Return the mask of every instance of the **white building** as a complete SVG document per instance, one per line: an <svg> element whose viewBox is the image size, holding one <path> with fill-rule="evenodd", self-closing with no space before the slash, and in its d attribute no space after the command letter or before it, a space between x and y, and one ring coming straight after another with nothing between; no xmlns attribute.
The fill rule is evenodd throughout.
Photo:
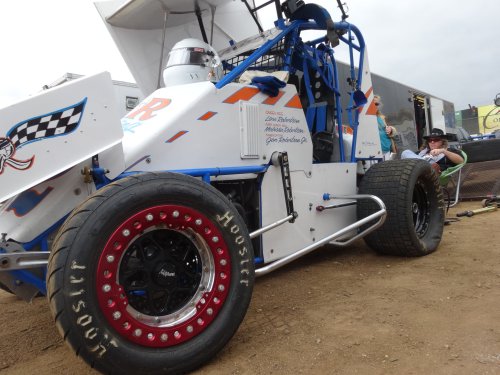
<svg viewBox="0 0 500 375"><path fill-rule="evenodd" d="M115 94L116 107L121 118L122 117L131 110L145 98L138 86L134 83L112 80ZM51 84L43 86L43 89L48 89L65 83L82 77L84 76L82 75L71 73L66 73Z"/></svg>

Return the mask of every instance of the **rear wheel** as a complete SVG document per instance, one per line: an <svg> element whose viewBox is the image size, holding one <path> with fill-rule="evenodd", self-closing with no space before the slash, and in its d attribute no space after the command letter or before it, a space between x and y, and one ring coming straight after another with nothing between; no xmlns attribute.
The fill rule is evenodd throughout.
<svg viewBox="0 0 500 375"><path fill-rule="evenodd" d="M442 190L439 184L438 177L427 162L415 159L406 159L379 163L371 167L363 178L359 188L359 194L370 194L380 197L387 207L387 218L382 226L364 238L366 243L377 252L382 254L406 256L421 256L426 255L436 250L442 237L445 216ZM358 218L365 217L374 212L377 208L372 201L361 200L358 205Z"/></svg>
<svg viewBox="0 0 500 375"><path fill-rule="evenodd" d="M190 177L167 173L141 175L120 180L99 191L73 212L59 232L49 262L48 291L51 308L59 330L73 349L93 367L108 373L177 373L192 370L207 361L219 351L235 333L245 314L251 297L254 271L251 243L246 229L237 211L224 196L210 186Z"/></svg>

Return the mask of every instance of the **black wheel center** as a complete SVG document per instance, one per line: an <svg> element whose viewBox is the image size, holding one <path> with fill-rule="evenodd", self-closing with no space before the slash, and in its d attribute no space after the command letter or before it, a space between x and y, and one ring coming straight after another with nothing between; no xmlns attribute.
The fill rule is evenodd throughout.
<svg viewBox="0 0 500 375"><path fill-rule="evenodd" d="M159 285L166 287L170 287L175 286L178 274L177 270L174 264L163 262L157 266L154 271L153 278Z"/></svg>
<svg viewBox="0 0 500 375"><path fill-rule="evenodd" d="M195 294L200 284L202 276L202 262L200 254L194 242L186 236L179 232L165 229L160 229L144 233L132 243L126 251L121 261L119 282L124 288L128 298L129 305L142 314L159 316L171 314L183 308Z"/></svg>

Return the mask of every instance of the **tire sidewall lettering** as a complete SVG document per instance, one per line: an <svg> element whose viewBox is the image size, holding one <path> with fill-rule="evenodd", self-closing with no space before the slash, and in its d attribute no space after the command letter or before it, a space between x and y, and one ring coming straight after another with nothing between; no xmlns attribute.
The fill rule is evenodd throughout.
<svg viewBox="0 0 500 375"><path fill-rule="evenodd" d="M87 267L79 265L85 262L73 260L69 268L70 274L69 273L70 287L74 290L70 290L69 295L74 300L71 304L72 319L74 320L75 324L82 333L82 337L90 351L94 353L101 359L107 352L110 347L118 347L116 341L111 338L106 334L102 335L99 322L96 322L95 316L89 307L93 304L89 302L89 294L85 287L90 287L87 281Z"/></svg>
<svg viewBox="0 0 500 375"><path fill-rule="evenodd" d="M234 261L238 261L241 266L250 262L251 260L249 257L248 249L245 245L246 240L245 236L240 234L240 229L239 225L233 222L234 216L235 215L231 215L229 211L227 211L223 214L219 214L215 216L218 223L224 228L228 229L227 234L231 236L231 240L238 246L238 250L234 253L240 257L240 259L234 259ZM239 274L239 283L248 286L249 284L250 269L241 267Z"/></svg>

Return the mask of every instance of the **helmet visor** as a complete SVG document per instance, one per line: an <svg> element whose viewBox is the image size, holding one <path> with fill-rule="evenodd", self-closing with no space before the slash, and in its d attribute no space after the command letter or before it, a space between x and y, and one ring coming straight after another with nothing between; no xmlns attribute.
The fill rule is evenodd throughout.
<svg viewBox="0 0 500 375"><path fill-rule="evenodd" d="M207 53L203 48L182 48L173 50L169 54L169 58L166 67L178 65L196 65L205 66L209 60Z"/></svg>

